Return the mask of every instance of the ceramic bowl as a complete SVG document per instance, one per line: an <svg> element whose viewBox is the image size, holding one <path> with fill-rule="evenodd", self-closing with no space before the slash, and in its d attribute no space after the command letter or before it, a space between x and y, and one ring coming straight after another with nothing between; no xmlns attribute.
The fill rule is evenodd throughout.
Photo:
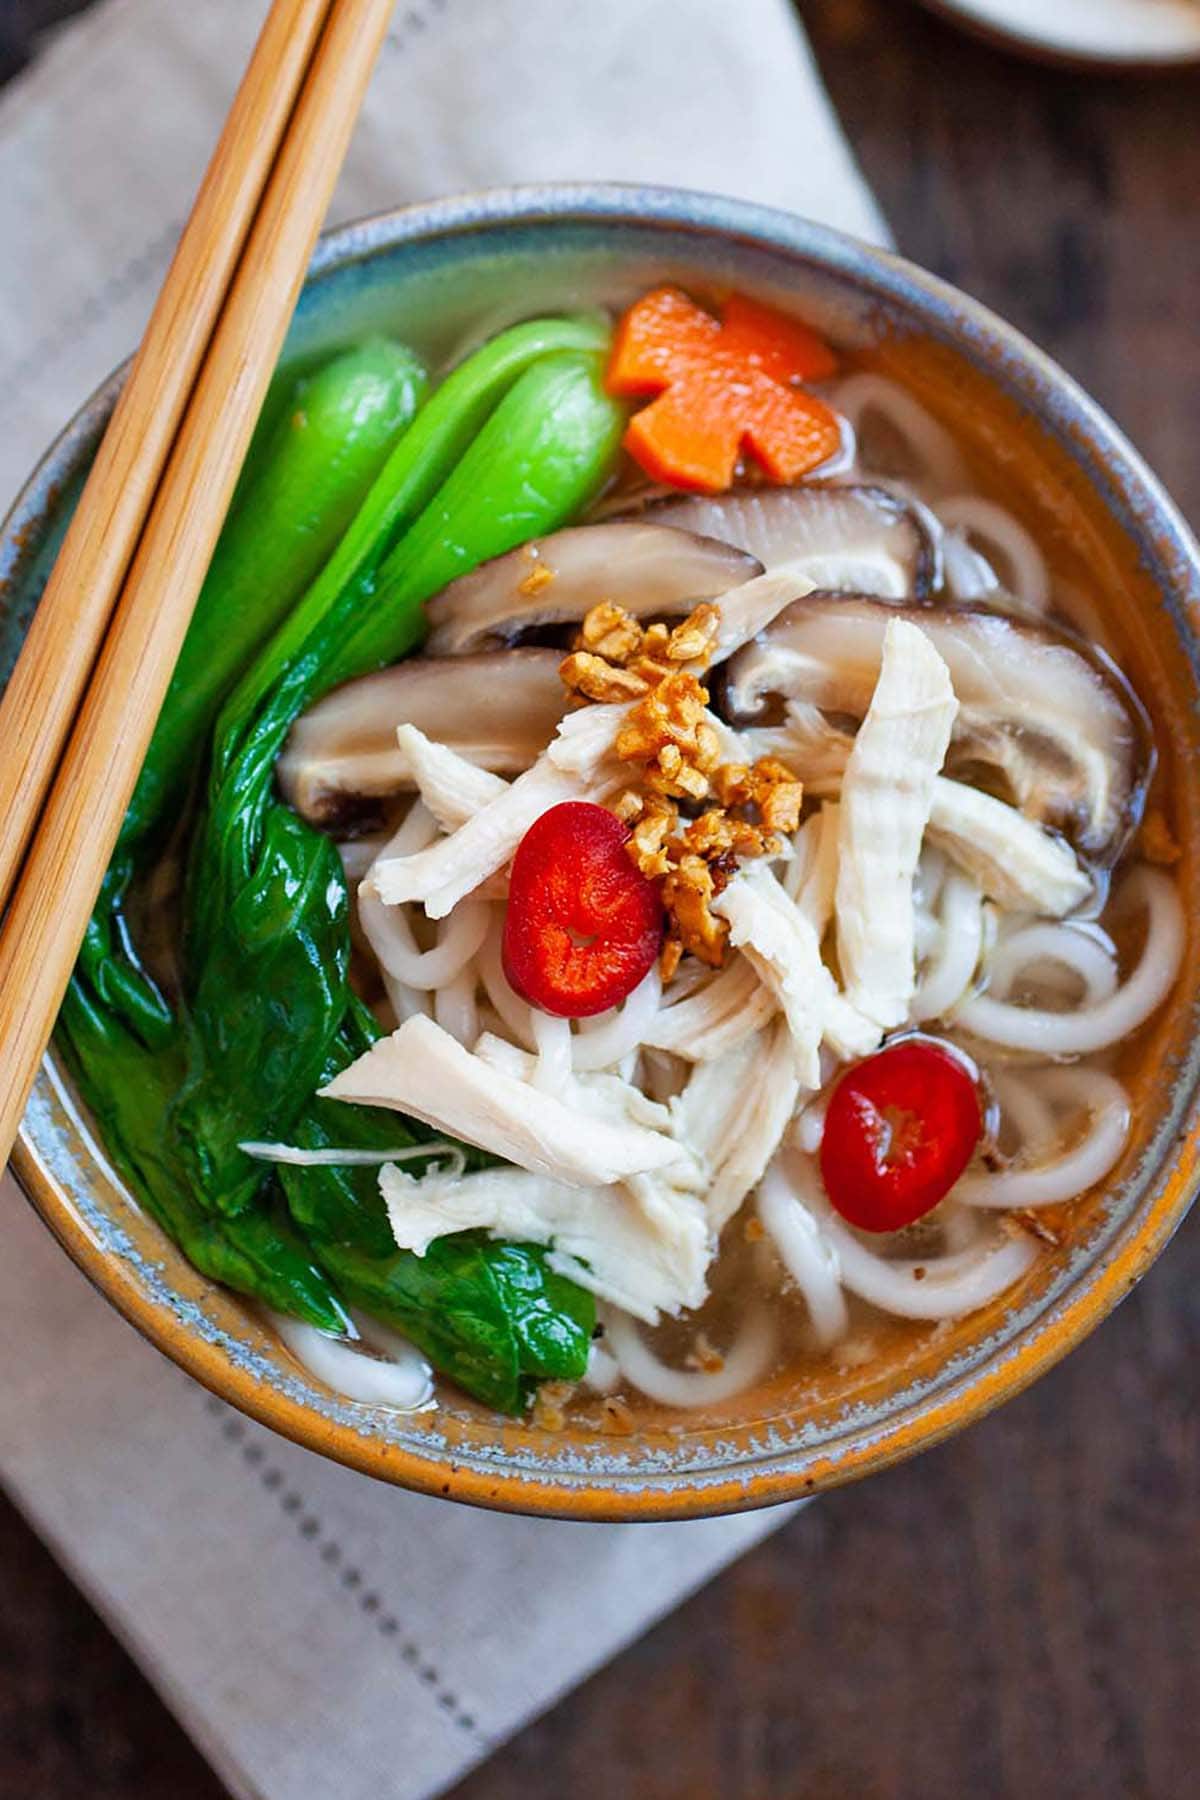
<svg viewBox="0 0 1200 1800"><path fill-rule="evenodd" d="M79 1267L152 1342L225 1400L312 1449L399 1485L501 1509L599 1519L687 1517L768 1505L867 1474L941 1439L1022 1389L1090 1331L1146 1270L1190 1204L1196 1179L1200 1066L1194 1031L1200 964L1189 958L1176 995L1145 1035L1135 1143L1104 1191L1083 1205L1069 1245L1043 1259L1015 1294L947 1330L919 1332L896 1353L866 1367L772 1378L715 1418L654 1417L623 1438L574 1427L553 1434L452 1399L434 1411L407 1417L344 1402L304 1372L237 1297L208 1285L134 1205L106 1160L53 1055L46 1060L29 1107L14 1167L26 1192ZM1108 419L1060 370L1003 323L953 289L893 257L791 216L702 195L624 188L558 187L493 193L403 210L331 234L320 247L287 345L296 360L372 329L389 328L433 358L522 314L604 298L619 303L664 276L706 291L734 285L794 307L839 342L893 344L917 367L927 394L954 409L987 452L1032 472L1054 528L1110 562L1111 584L1123 589L1139 681L1150 684L1182 789L1178 820L1189 916L1197 916L1197 850L1200 845L1200 678L1194 629L1200 605L1200 552L1154 477ZM119 372L79 413L29 481L0 537L0 650L11 660L119 386Z"/></svg>
<svg viewBox="0 0 1200 1800"><path fill-rule="evenodd" d="M1193 0L1058 0L1051 6L1044 0L925 0L926 4L988 43L1023 54L1033 59L1074 68L1137 72L1173 69L1200 62L1200 10Z"/></svg>

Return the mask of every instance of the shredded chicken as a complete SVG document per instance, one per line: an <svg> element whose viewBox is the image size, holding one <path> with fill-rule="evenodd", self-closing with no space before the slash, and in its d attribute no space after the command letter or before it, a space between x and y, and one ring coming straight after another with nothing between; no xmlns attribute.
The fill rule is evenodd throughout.
<svg viewBox="0 0 1200 1800"><path fill-rule="evenodd" d="M429 738L415 726L406 723L397 729L397 738L404 765L415 784L419 795L444 831L452 832L507 791L509 784L503 777L484 770L456 751Z"/></svg>
<svg viewBox="0 0 1200 1800"><path fill-rule="evenodd" d="M672 1123L670 1111L647 1096L640 1088L608 1070L569 1075L560 1097L577 1113L618 1126L632 1125L657 1132L671 1133ZM533 1082L537 1077L539 1058L486 1031L474 1046L477 1059L522 1081ZM676 1146L677 1165L672 1169L672 1179L679 1185L702 1186L702 1173L690 1147Z"/></svg>
<svg viewBox="0 0 1200 1800"><path fill-rule="evenodd" d="M1069 844L1006 802L943 774L934 779L927 840L937 845L980 885L987 897L1010 909L1059 917L1076 908L1091 890L1091 883ZM784 726L749 729L741 734L751 754L783 757L802 775L808 794L839 794L855 738L828 722L818 709L805 703L789 702Z"/></svg>
<svg viewBox="0 0 1200 1800"><path fill-rule="evenodd" d="M1005 803L981 791L941 777L935 783L927 838L977 882L987 896L1008 909L1062 918L1083 902L1093 885L1068 844Z"/></svg>
<svg viewBox="0 0 1200 1800"><path fill-rule="evenodd" d="M509 862L529 827L551 806L568 800L603 800L622 782L619 766L608 761L614 722L608 708L595 708L564 720L552 745L529 769L449 835L424 850L405 856L380 858L368 879L384 903L422 902L429 917L444 918L460 900Z"/></svg>
<svg viewBox="0 0 1200 1800"><path fill-rule="evenodd" d="M367 881L385 904L393 905L411 901L422 902L429 917L443 919L454 906L510 860L530 826L550 807L562 801L588 797L581 781L556 769L543 757L506 789L505 793L471 816L457 830L425 849L402 857L380 857Z"/></svg>
<svg viewBox="0 0 1200 1800"><path fill-rule="evenodd" d="M614 742L631 710L628 704L592 705L569 714L561 723L546 752L547 759L556 769L588 781L594 781L614 755Z"/></svg>
<svg viewBox="0 0 1200 1800"><path fill-rule="evenodd" d="M721 1057L767 1022L778 1009L778 1001L746 956L736 955L698 991L660 1009L643 1036L645 1046L665 1050L693 1062L705 1062Z"/></svg>
<svg viewBox="0 0 1200 1800"><path fill-rule="evenodd" d="M693 1194L671 1188L662 1182L580 1187L513 1169L488 1170L455 1179L435 1174L414 1180L392 1164L381 1170L380 1185L398 1247L423 1254L434 1238L469 1229L483 1229L498 1239L549 1245L551 1267L652 1325L664 1313L700 1306L706 1296L706 1274L714 1250L703 1203ZM643 1189L652 1188L655 1205L647 1207Z"/></svg>
<svg viewBox="0 0 1200 1800"><path fill-rule="evenodd" d="M772 872L760 863L743 868L717 902L717 909L730 925L730 944L740 948L778 1000L792 1035L800 1083L811 1091L821 1086L819 1055L820 1044L832 1026L849 1054L868 1054L879 1042L880 1030L838 995L833 976L821 959L819 937L810 919L793 902Z"/></svg>
<svg viewBox="0 0 1200 1800"><path fill-rule="evenodd" d="M803 779L809 792L835 792L839 789L854 741L853 734L831 723L816 705L803 701L789 700L786 705L784 723L776 726L744 728L740 734L749 756L778 758L791 765Z"/></svg>
<svg viewBox="0 0 1200 1800"><path fill-rule="evenodd" d="M786 890L812 925L819 942L823 939L834 915L840 832L840 809L837 803L825 801L818 813L810 818L796 838L793 862L787 867L784 883Z"/></svg>
<svg viewBox="0 0 1200 1800"><path fill-rule="evenodd" d="M836 903L838 950L848 1000L886 1030L904 1022L916 983L913 881L932 804L934 781L945 757L957 707L946 664L920 629L903 619L888 621L879 676L868 711L856 737L842 783Z"/></svg>
<svg viewBox="0 0 1200 1800"><path fill-rule="evenodd" d="M712 659L715 664L727 659L761 632L792 602L814 591L814 583L802 572L785 565L748 581L722 595L715 603L720 613L720 627Z"/></svg>
<svg viewBox="0 0 1200 1800"><path fill-rule="evenodd" d="M822 943L834 916L840 837L841 806L826 800L819 814L812 817L798 836L796 856L785 872L785 891L793 898L797 912L810 923L818 944ZM835 987L826 1000L824 1042L839 1058L846 1060L866 1055L878 1047L882 1034L877 1022L870 1019Z"/></svg>
<svg viewBox="0 0 1200 1800"><path fill-rule="evenodd" d="M685 1089L671 1104L676 1135L703 1156L712 1172L704 1201L712 1231L718 1234L758 1183L782 1140L798 1102L801 1086L789 1029L781 1019L775 1025L749 1035L719 1059L697 1065Z"/></svg>
<svg viewBox="0 0 1200 1800"><path fill-rule="evenodd" d="M576 1187L608 1185L635 1175L686 1164L687 1154L669 1135L642 1125L592 1117L474 1055L426 1016L418 1013L369 1050L321 1091L324 1097L403 1111L533 1173Z"/></svg>
<svg viewBox="0 0 1200 1800"><path fill-rule="evenodd" d="M731 943L742 951L783 1009L794 1043L798 1072L805 1088L816 1089L820 1084L819 1050L824 1028L826 1004L833 980L821 960L819 943L808 921L799 914L773 876L763 867L743 870L717 902L719 912L729 925Z"/></svg>

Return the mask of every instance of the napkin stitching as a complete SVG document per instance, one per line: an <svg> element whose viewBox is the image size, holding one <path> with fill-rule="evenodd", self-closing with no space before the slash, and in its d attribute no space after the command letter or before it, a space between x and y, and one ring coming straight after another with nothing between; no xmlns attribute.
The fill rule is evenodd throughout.
<svg viewBox="0 0 1200 1800"><path fill-rule="evenodd" d="M248 1433L246 1421L231 1413L225 1403L210 1395L205 1404L212 1418L222 1420L221 1437L232 1450L239 1450L246 1466L254 1472L262 1488L276 1500L285 1517L294 1523L300 1538L309 1544L330 1573L341 1566L340 1586L349 1594L355 1596L358 1609L368 1618L382 1636L397 1646L402 1663L432 1692L440 1708L482 1751L492 1748L492 1742L415 1641L402 1633L401 1620L386 1607L383 1597L375 1588L363 1588L363 1576L335 1535L324 1528L318 1515L310 1508L298 1487L279 1465L269 1460L265 1447Z"/></svg>

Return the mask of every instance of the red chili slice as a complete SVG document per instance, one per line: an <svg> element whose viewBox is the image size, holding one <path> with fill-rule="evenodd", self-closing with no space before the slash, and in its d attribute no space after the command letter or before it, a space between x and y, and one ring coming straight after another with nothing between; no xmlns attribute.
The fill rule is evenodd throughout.
<svg viewBox="0 0 1200 1800"><path fill-rule="evenodd" d="M905 1040L851 1068L838 1083L828 1105L820 1152L821 1175L831 1204L851 1224L868 1232L892 1232L926 1215L946 1196L970 1161L982 1131L982 1117L977 1085L964 1062L950 1051L926 1040Z"/></svg>
<svg viewBox="0 0 1200 1800"><path fill-rule="evenodd" d="M548 810L528 829L513 860L503 938L503 968L512 989L532 1005L555 1016L586 1017L605 1011L625 998L647 974L661 948L664 914L658 886L641 874L624 850L629 830L608 810L586 802L564 802Z"/></svg>

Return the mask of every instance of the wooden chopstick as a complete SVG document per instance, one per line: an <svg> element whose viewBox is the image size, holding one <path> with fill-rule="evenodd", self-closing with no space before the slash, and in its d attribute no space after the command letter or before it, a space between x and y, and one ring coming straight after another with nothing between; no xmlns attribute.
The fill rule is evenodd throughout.
<svg viewBox="0 0 1200 1800"><path fill-rule="evenodd" d="M208 565L393 6L393 0L334 0L157 492L102 650L0 931L0 1162L7 1157L54 1021Z"/></svg>
<svg viewBox="0 0 1200 1800"><path fill-rule="evenodd" d="M330 7L331 0L274 0L221 135L75 514L0 706L0 912L9 898L147 517L159 476L202 362Z"/></svg>

